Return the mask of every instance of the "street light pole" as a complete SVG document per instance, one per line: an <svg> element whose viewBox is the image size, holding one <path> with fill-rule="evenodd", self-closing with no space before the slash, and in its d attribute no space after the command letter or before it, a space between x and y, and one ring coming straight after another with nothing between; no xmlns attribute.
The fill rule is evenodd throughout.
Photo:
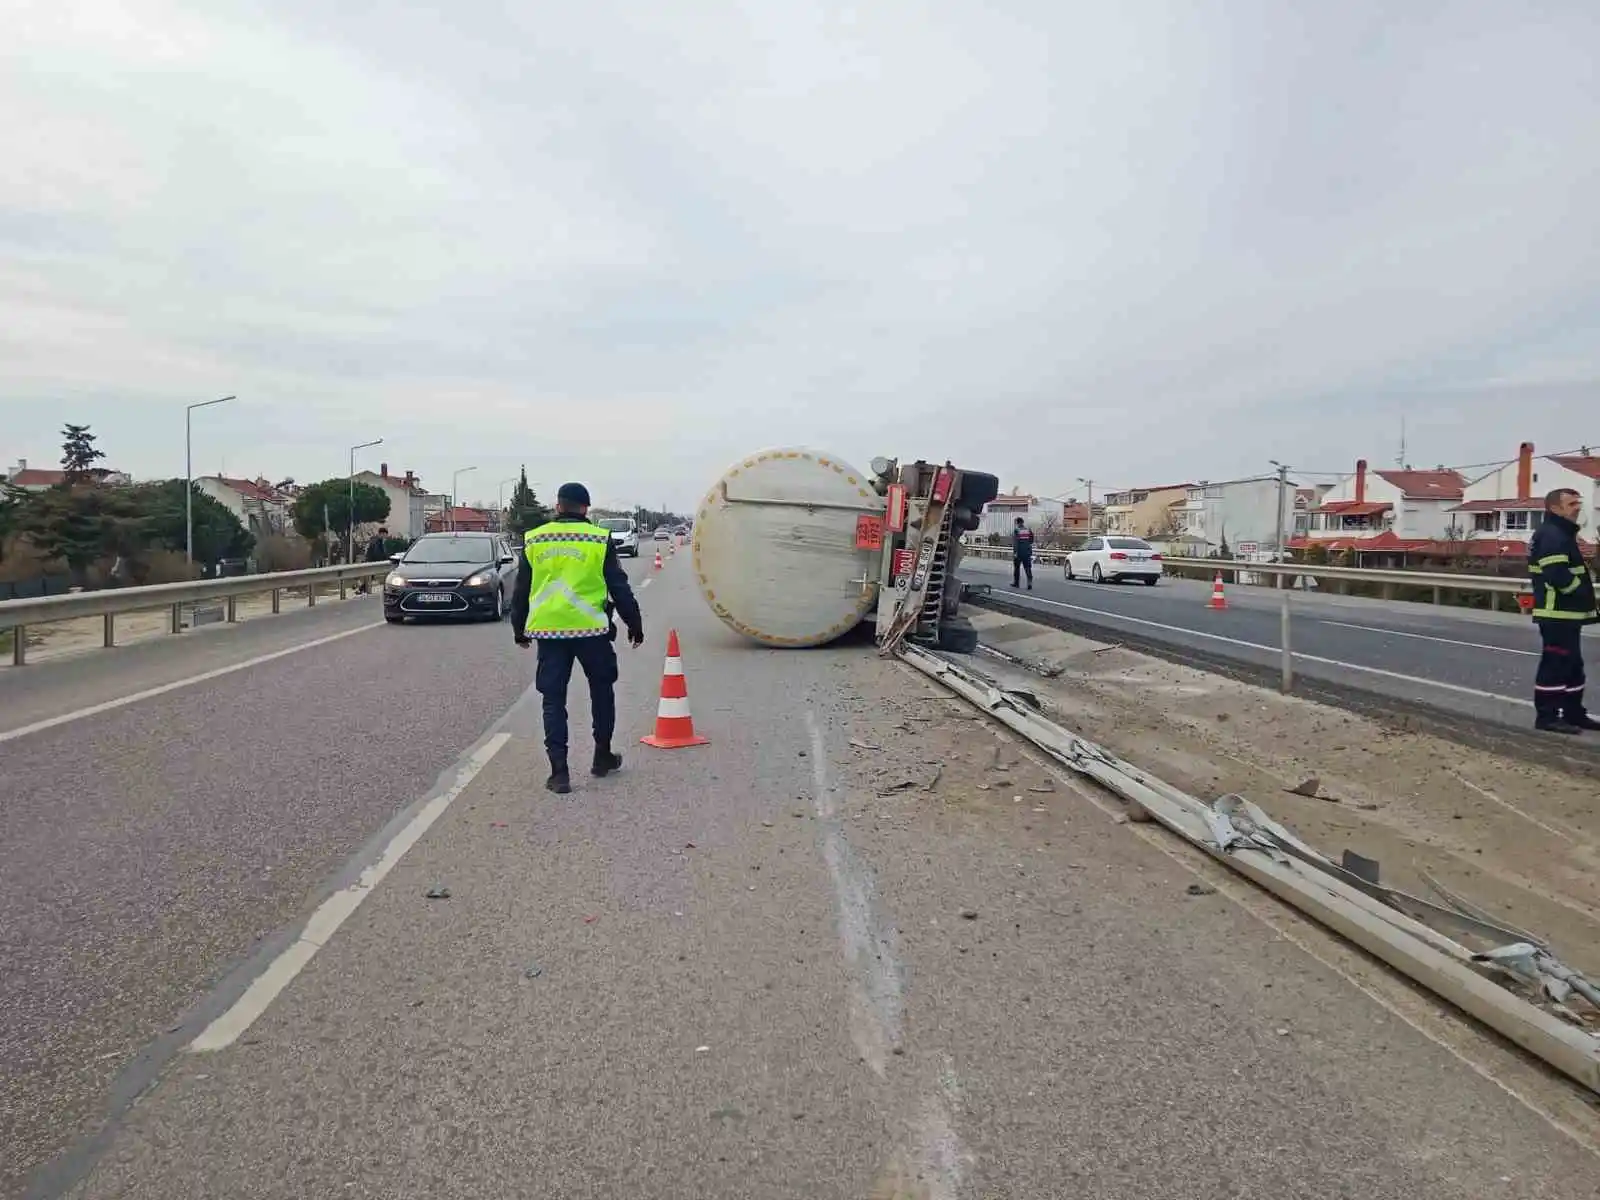
<svg viewBox="0 0 1600 1200"><path fill-rule="evenodd" d="M192 472L192 413L197 409L221 404L236 399L232 394L221 398L186 406L185 421L186 446L185 503L186 563L193 564Z"/></svg>
<svg viewBox="0 0 1600 1200"><path fill-rule="evenodd" d="M382 444L384 439L380 437L374 440L358 444L350 448L349 457L347 528L347 542L346 563L354 563L353 534L355 519L354 481L356 452L361 449L374 447Z"/></svg>
<svg viewBox="0 0 1600 1200"><path fill-rule="evenodd" d="M1079 477L1079 481L1085 484L1087 495L1087 533L1091 536L1094 532L1094 512L1092 479Z"/></svg>
<svg viewBox="0 0 1600 1200"><path fill-rule="evenodd" d="M1286 503L1288 466L1275 460L1269 460L1273 466L1277 468L1278 480L1277 513L1277 549L1279 562L1287 562L1286 533L1285 529L1286 519ZM1280 575L1275 579L1276 586L1287 587L1289 583L1288 578Z"/></svg>
<svg viewBox="0 0 1600 1200"><path fill-rule="evenodd" d="M450 499L450 510L448 516L449 527L453 532L455 529L455 513L458 502L458 482L461 475L476 470L475 465L456 470L453 475Z"/></svg>
<svg viewBox="0 0 1600 1200"><path fill-rule="evenodd" d="M498 486L498 499L497 516L500 526L500 532L504 535L506 522L505 514L506 510L504 500L504 490L507 484L515 484L520 482L520 475L500 482Z"/></svg>

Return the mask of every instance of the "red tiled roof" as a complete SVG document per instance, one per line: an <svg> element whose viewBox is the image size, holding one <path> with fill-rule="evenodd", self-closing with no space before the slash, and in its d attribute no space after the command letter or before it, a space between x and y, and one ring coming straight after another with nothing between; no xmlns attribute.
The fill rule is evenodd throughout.
<svg viewBox="0 0 1600 1200"><path fill-rule="evenodd" d="M452 527L460 530L485 531L492 529L497 523L496 515L488 511L465 507L458 507L430 514L427 519L427 526L431 531Z"/></svg>
<svg viewBox="0 0 1600 1200"><path fill-rule="evenodd" d="M1541 510L1544 506L1543 499L1507 499L1477 500L1464 503L1448 509L1449 512L1490 512L1510 510L1518 511L1527 510Z"/></svg>
<svg viewBox="0 0 1600 1200"><path fill-rule="evenodd" d="M15 473L9 477L9 482L19 487L36 486L56 486L65 481L65 471L29 468Z"/></svg>
<svg viewBox="0 0 1600 1200"><path fill-rule="evenodd" d="M1600 480L1600 456L1561 455L1549 457L1551 461L1567 469L1592 479Z"/></svg>
<svg viewBox="0 0 1600 1200"><path fill-rule="evenodd" d="M1413 471L1409 470L1381 470L1374 473L1397 488L1408 498L1462 499L1466 479L1454 470Z"/></svg>
<svg viewBox="0 0 1600 1200"><path fill-rule="evenodd" d="M266 502L281 502L285 497L270 486L264 486L254 481L217 476L220 483L248 499Z"/></svg>
<svg viewBox="0 0 1600 1200"><path fill-rule="evenodd" d="M1320 546L1332 551L1365 551L1391 553L1410 553L1459 556L1467 558L1526 556L1527 542L1505 539L1468 539L1454 542L1437 539L1400 539L1389 530L1380 535L1370 538L1309 539L1295 536L1286 542L1289 549L1303 550L1311 546ZM1586 556L1594 554L1594 545L1580 540L1580 548Z"/></svg>
<svg viewBox="0 0 1600 1200"><path fill-rule="evenodd" d="M1341 500L1326 503L1311 511L1315 513L1337 514L1348 516L1371 516L1392 510L1392 504L1350 500Z"/></svg>

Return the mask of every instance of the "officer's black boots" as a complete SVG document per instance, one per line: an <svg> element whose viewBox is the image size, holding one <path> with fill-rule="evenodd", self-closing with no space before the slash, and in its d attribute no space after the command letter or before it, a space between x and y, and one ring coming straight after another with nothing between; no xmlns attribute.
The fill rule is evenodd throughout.
<svg viewBox="0 0 1600 1200"><path fill-rule="evenodd" d="M552 771L545 784L546 789L552 793L565 795L571 792L571 785L569 772L565 761L552 761Z"/></svg>
<svg viewBox="0 0 1600 1200"><path fill-rule="evenodd" d="M1541 715L1536 718L1535 727L1537 731L1560 734L1575 735L1581 732L1580 727L1569 723L1557 715ZM1586 728L1600 728L1600 723L1592 723Z"/></svg>
<svg viewBox="0 0 1600 1200"><path fill-rule="evenodd" d="M1564 723L1576 729L1592 731L1600 730L1600 722L1590 715L1585 713L1567 713L1563 718Z"/></svg>
<svg viewBox="0 0 1600 1200"><path fill-rule="evenodd" d="M622 756L611 751L609 747L602 747L596 746L591 772L592 776L603 777L612 772L620 769L622 765Z"/></svg>

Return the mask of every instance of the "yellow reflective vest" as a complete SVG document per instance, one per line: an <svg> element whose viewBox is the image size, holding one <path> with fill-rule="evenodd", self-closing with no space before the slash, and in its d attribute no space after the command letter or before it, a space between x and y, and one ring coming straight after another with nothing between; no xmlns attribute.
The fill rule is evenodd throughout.
<svg viewBox="0 0 1600 1200"><path fill-rule="evenodd" d="M532 572L526 634L535 639L586 637L610 633L610 622L604 610L608 591L604 576L605 557L610 541L610 531L585 522L557 520L528 531L524 537L524 553Z"/></svg>

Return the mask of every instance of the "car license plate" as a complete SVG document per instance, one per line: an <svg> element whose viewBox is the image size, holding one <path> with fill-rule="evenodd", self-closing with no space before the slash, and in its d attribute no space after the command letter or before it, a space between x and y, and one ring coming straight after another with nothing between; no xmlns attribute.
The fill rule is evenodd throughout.
<svg viewBox="0 0 1600 1200"><path fill-rule="evenodd" d="M419 603L428 604L448 604L454 599L453 594L448 592L424 592L418 594L415 598Z"/></svg>

